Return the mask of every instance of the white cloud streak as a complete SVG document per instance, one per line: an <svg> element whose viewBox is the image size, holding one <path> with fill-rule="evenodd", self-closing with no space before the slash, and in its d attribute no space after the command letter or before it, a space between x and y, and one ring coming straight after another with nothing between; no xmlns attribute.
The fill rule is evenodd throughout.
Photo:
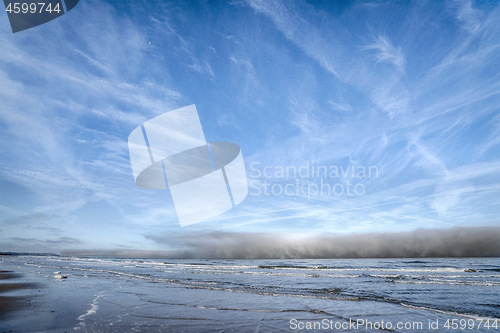
<svg viewBox="0 0 500 333"><path fill-rule="evenodd" d="M389 63L393 65L403 74L405 70L406 60L404 56L401 51L401 47L394 47L390 41L386 36L380 35L371 43L363 48L366 50L376 50L375 60L379 62L385 62Z"/></svg>

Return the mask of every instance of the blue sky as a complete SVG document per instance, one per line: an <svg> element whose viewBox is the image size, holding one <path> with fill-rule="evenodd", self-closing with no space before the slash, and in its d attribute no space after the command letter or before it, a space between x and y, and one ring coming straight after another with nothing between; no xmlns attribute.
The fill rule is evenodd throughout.
<svg viewBox="0 0 500 333"><path fill-rule="evenodd" d="M500 7L497 1L333 2L312 1L150 2L122 1L110 2L82 0L71 12L43 25L12 35L6 13L0 19L0 251L61 251L65 249L119 249L164 250L177 246L156 240L152 235L187 235L194 232L269 233L281 234L406 232L422 228L499 226L500 182ZM157 115L195 103L207 141L227 141L240 145L249 179L249 195L239 206L212 219L181 229L169 191L145 190L135 185L128 154L127 137L134 128ZM280 167L298 168L312 165L347 170L376 167L377 177L350 177L287 177L275 176ZM346 189L347 182L364 189L363 195L310 195L302 189L322 185L321 181ZM265 182L277 192L290 183L290 195L264 195ZM268 178L260 174L267 165Z"/></svg>

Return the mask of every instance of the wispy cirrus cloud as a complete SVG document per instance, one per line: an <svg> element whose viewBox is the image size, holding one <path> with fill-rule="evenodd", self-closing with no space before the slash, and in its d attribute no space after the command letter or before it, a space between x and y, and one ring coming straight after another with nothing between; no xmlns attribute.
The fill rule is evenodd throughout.
<svg viewBox="0 0 500 333"><path fill-rule="evenodd" d="M480 27L482 18L484 14L481 10L474 8L474 2L470 0L456 0L452 2L451 7L456 10L456 19L460 21L463 25L463 28L467 30L472 33L476 31Z"/></svg>
<svg viewBox="0 0 500 333"><path fill-rule="evenodd" d="M278 29L282 31L286 37L295 43L329 72L334 75L337 75L336 65L333 60L338 52L334 48L330 47L333 41L329 41L325 40L320 31L306 20L296 11L290 10L288 6L293 6L292 3L284 3L277 1L250 0L249 5L257 11L269 16L276 25Z"/></svg>
<svg viewBox="0 0 500 333"><path fill-rule="evenodd" d="M395 47L386 36L380 35L378 37L374 38L373 42L367 45L362 49L367 50L374 50L376 54L374 59L379 62L385 62L389 63L393 65L403 74L405 70L406 61L405 56L402 54L401 47Z"/></svg>

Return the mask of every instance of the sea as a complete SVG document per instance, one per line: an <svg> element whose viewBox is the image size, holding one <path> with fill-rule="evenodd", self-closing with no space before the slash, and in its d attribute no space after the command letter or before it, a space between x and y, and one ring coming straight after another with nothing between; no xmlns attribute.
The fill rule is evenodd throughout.
<svg viewBox="0 0 500 333"><path fill-rule="evenodd" d="M253 260L88 258L56 256L1 256L0 268L8 277L1 280L0 301L5 303L0 318L0 332L298 332L500 332L500 258L362 259Z"/></svg>

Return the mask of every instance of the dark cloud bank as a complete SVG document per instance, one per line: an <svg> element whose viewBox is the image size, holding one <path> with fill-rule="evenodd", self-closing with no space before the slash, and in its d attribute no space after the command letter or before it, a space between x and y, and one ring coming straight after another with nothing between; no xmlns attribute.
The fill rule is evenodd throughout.
<svg viewBox="0 0 500 333"><path fill-rule="evenodd" d="M67 250L62 253L66 255L89 256L107 256L129 258L221 258L254 259L265 258L274 259L339 258L400 258L445 257L500 257L500 227L471 227L471 228L433 229L421 229L410 232L358 234L343 235L326 233L304 235L280 233L242 233L213 231L209 232L183 232L160 235L145 235L146 238L153 241L166 251L145 251L129 249L122 249L102 251L96 250Z"/></svg>

